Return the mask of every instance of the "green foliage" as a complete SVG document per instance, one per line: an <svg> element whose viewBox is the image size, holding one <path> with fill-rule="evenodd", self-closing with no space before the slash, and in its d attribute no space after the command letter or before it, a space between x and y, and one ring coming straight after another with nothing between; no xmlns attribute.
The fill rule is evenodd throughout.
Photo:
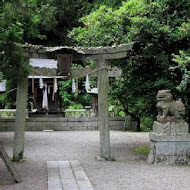
<svg viewBox="0 0 190 190"><path fill-rule="evenodd" d="M49 5L49 9L55 8L55 11L51 15L55 17L55 22L56 26L54 27L50 27L49 30L44 30L44 28L40 26L40 31L44 34L46 35L47 39L43 40L42 40L41 44L42 43L53 45L66 45L70 44L70 40L67 37L68 30L70 30L74 27L76 27L80 25L78 21L78 19L85 15L86 15L92 10L93 6L93 4L88 2L88 0L65 0L63 1L57 0L49 1L47 1ZM45 27L51 26L48 22ZM48 21L52 22L51 17ZM48 10L46 13L49 14ZM38 42L36 41L36 43L40 43Z"/></svg>
<svg viewBox="0 0 190 190"><path fill-rule="evenodd" d="M108 101L109 105L108 111L109 109L110 114L114 114L112 115L117 116L125 117L125 114L123 106L122 106L120 101L116 98L113 98L112 93L111 91L110 94Z"/></svg>
<svg viewBox="0 0 190 190"><path fill-rule="evenodd" d="M77 92L75 93L72 92L72 82L71 80L60 82L59 83L59 88L61 97L63 102L62 103L64 109L80 109L84 108L84 106L90 105L91 100L91 96L90 95L83 92L83 88L82 81L84 79L80 79L79 82L79 87Z"/></svg>
<svg viewBox="0 0 190 190"><path fill-rule="evenodd" d="M55 28L53 12L56 10L52 7L49 11L48 8L49 4L44 1L38 0L28 0L26 1L20 0L16 1L3 1L0 7L0 18L1 16L0 23L1 26L0 31L0 63L1 61L0 67L0 71L2 71L5 78L13 85L8 86L7 90L10 90L16 88L16 82L18 78L22 78L28 76L30 69L30 65L29 67L28 61L23 58L21 52L17 51L14 43L19 43L30 42L36 39L40 40L45 38L46 35L40 34L40 27L46 28L46 24L47 25ZM16 90L9 93L6 93L5 98L5 103L7 108L13 108L15 103Z"/></svg>
<svg viewBox="0 0 190 190"><path fill-rule="evenodd" d="M81 104L78 104L74 103L73 105L69 106L68 110L69 109L83 109L85 107Z"/></svg>
<svg viewBox="0 0 190 190"><path fill-rule="evenodd" d="M69 43L66 36L67 30L71 29L74 26L79 26L78 18L90 12L92 7L87 0L71 0L67 1L51 0L21 0L13 1L3 0L0 4L0 63L0 71L3 71L5 78L12 81L16 81L18 77L24 77L28 75L30 68L28 65L28 62L22 59L21 53L15 51L15 42L20 43L45 44L45 45L50 44L59 45L61 44L68 45ZM5 102L7 107L14 107L15 95L16 97L15 91L6 94ZM11 88L7 88L10 90L16 87L16 84ZM67 94L65 98L67 104Z"/></svg>
<svg viewBox="0 0 190 190"><path fill-rule="evenodd" d="M148 154L150 150L149 147L145 146L146 147L142 147L136 148L135 147L134 152L141 154L149 155Z"/></svg>
<svg viewBox="0 0 190 190"><path fill-rule="evenodd" d="M4 100L3 104L4 103L6 109L15 109L16 107L16 95L17 81L13 79L8 80L6 83L6 90Z"/></svg>
<svg viewBox="0 0 190 190"><path fill-rule="evenodd" d="M4 107L4 101L5 95L4 94L0 94L0 109L3 109Z"/></svg>
<svg viewBox="0 0 190 190"><path fill-rule="evenodd" d="M0 94L0 101L1 103L4 99L4 94Z"/></svg>
<svg viewBox="0 0 190 190"><path fill-rule="evenodd" d="M24 34L23 38L25 42L29 42L31 38L32 39L36 39L34 38L42 39L47 37L40 33L41 28L44 28L44 30L48 31L56 26L57 24L56 17L55 19L56 7L51 6L51 1L49 2L45 0L36 0L28 1L30 0L24 1L20 0L16 2L14 2L14 1L10 3L5 3L5 16L9 18L9 22L19 21L23 26Z"/></svg>
<svg viewBox="0 0 190 190"><path fill-rule="evenodd" d="M123 0L95 0L94 3L96 8L101 5L103 4L114 8L118 8L122 3Z"/></svg>
<svg viewBox="0 0 190 190"><path fill-rule="evenodd" d="M16 1L2 1L0 4L0 63L0 68L6 78L14 80L27 75L30 69L19 52L15 53L15 49L14 42L23 43L59 45L69 45L71 40L75 45L86 46L107 46L135 41L134 51L128 53L128 57L122 60L111 62L111 66L117 66L123 68L123 74L122 78L111 81L111 97L110 99L111 105L117 106L116 113L123 111L128 114L137 119L145 117L150 117L154 119L156 114L155 103L155 97L158 90L163 89L171 89L176 97L180 94L175 90L177 85L187 107L189 104L188 96L189 96L188 88L189 82L189 65L185 63L189 58L188 50L190 43L190 11L190 0L166 0L160 1L132 0L124 1L121 6L121 0L106 0L102 1L98 0L93 1L83 0L68 0L64 1L56 0L18 0ZM71 93L71 84L64 84L60 85L61 91L65 106L73 105L77 98L82 105L87 105L90 100L89 95L85 95L82 91L78 92L80 96ZM175 67L172 73L168 68ZM67 38L68 30L72 30L69 34ZM183 50L178 56L179 50ZM81 83L80 89L84 88ZM96 11L90 12L98 7ZM80 22L77 22L81 16Z"/></svg>
<svg viewBox="0 0 190 190"><path fill-rule="evenodd" d="M190 86L190 49L189 49L185 51L180 50L178 55L173 54L173 59L172 59L177 65L174 66L170 68L178 77L179 79L179 84L176 89L180 91L184 104L185 102L186 110L186 115L188 119L188 122L190 122Z"/></svg>
<svg viewBox="0 0 190 190"><path fill-rule="evenodd" d="M72 98L74 96L71 91L71 85L72 85L71 81L65 81L63 82L59 82L59 86L60 94L62 98L63 102L63 106L65 109L69 107L72 103L71 97Z"/></svg>
<svg viewBox="0 0 190 190"><path fill-rule="evenodd" d="M131 0L124 2L120 8L115 10L104 5L97 10L79 20L83 23L83 26L73 29L69 34L75 45L94 46L107 46L135 41L134 51L128 53L128 58L121 60L112 62L111 65L121 67L123 70L123 74L122 78L114 80L111 83L112 87L111 94L113 100L118 99L123 106L126 113L139 120L142 117L150 117L154 119L156 115L155 103L156 105L156 92L161 89L171 89L174 94L178 96L175 86L179 84L179 75L173 75L169 69L174 63L172 60L172 53L176 53L183 49L185 50L189 48L190 42L189 22L190 14L189 10L190 6L190 2L187 0L171 0L173 1L166 0L162 1Z"/></svg>
<svg viewBox="0 0 190 190"><path fill-rule="evenodd" d="M120 19L120 15L116 14L112 9L113 8L109 8L104 5L103 5L96 11L91 13L91 14L84 17L80 20L84 25L84 27L79 27L74 29L69 33L69 37L74 40L76 45L91 46L103 46L115 44L120 42L123 35L123 31L122 20Z"/></svg>
<svg viewBox="0 0 190 190"><path fill-rule="evenodd" d="M151 131L149 130L152 129L153 123L153 119L149 117L142 117L141 120L141 128L146 130L147 128L147 131Z"/></svg>
<svg viewBox="0 0 190 190"><path fill-rule="evenodd" d="M3 78L3 74L0 70L0 82L1 82Z"/></svg>
<svg viewBox="0 0 190 190"><path fill-rule="evenodd" d="M171 67L170 69L174 71L175 69L179 69L181 71L182 75L182 79L178 87L176 88L181 91L185 91L187 88L187 86L190 82L190 48L189 50L185 52L183 51L179 51L179 55L174 55L173 53L173 58L172 60L177 63L177 66Z"/></svg>
<svg viewBox="0 0 190 190"><path fill-rule="evenodd" d="M3 6L1 14L2 18L0 22L1 22L0 37L1 41L0 42L0 58L1 62L0 69L4 73L6 78L10 79L11 78L17 79L19 77L26 77L29 71L29 67L27 61L23 59L21 53L16 52L15 46L15 42L21 43L26 42L30 42L31 39L42 39L46 37L39 33L39 23L42 27L48 23L47 19L51 19L51 23L53 23L53 19L52 14L53 9L49 12L47 17L47 13L44 9L44 6L49 6L41 1L34 0L30 1L24 1L21 0L17 1L10 1L3 2ZM54 27L54 25L51 26Z"/></svg>
<svg viewBox="0 0 190 190"><path fill-rule="evenodd" d="M91 9L91 4L89 5L87 0L72 0L68 1L52 0L21 0L13 1L3 0L0 4L0 63L0 71L3 71L5 79L16 81L20 77L24 77L28 75L30 68L28 65L28 61L23 60L21 53L15 51L15 42L20 43L44 44L47 46L48 44L59 45L68 45L69 43L66 36L67 30L71 29L74 26L79 26L78 18L88 13ZM11 101L10 96L11 92L6 99ZM7 106L12 108L12 104ZM15 97L15 92L12 96Z"/></svg>

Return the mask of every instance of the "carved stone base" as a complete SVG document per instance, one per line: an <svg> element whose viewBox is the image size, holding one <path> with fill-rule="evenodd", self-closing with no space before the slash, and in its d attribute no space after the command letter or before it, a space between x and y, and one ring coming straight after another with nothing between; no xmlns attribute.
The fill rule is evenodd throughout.
<svg viewBox="0 0 190 190"><path fill-rule="evenodd" d="M169 134L173 135L180 134L188 134L188 124L185 122L181 122L177 123L175 122L171 123L171 122L164 123L160 123L156 121L154 121L153 128L153 132L157 134Z"/></svg>
<svg viewBox="0 0 190 190"><path fill-rule="evenodd" d="M154 122L153 131L154 132L150 134L150 150L147 161L149 163L163 165L173 165L190 164L190 135L188 132L188 124L186 123L167 123L161 124L157 122Z"/></svg>

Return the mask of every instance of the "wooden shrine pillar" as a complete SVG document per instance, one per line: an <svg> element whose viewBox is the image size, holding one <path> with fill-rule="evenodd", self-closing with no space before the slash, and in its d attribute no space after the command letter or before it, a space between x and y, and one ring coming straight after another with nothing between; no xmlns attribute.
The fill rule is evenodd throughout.
<svg viewBox="0 0 190 190"><path fill-rule="evenodd" d="M98 94L92 94L92 105L93 113L95 117L98 117Z"/></svg>
<svg viewBox="0 0 190 190"><path fill-rule="evenodd" d="M113 160L113 158L111 158L110 149L110 143L109 124L108 105L108 92L109 82L108 71L106 67L106 60L99 60L98 63L98 67L101 68L98 73L98 116L100 136L100 157L101 158L97 157L97 160Z"/></svg>
<svg viewBox="0 0 190 190"><path fill-rule="evenodd" d="M17 88L16 107L16 111L15 126L14 141L13 160L17 162L23 159L24 145L24 138L26 122L26 111L27 101L28 83L28 76L18 79L17 84Z"/></svg>

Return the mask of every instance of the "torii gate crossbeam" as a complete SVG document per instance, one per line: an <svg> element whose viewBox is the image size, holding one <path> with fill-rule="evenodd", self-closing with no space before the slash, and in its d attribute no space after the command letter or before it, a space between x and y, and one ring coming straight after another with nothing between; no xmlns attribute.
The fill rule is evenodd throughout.
<svg viewBox="0 0 190 190"><path fill-rule="evenodd" d="M105 47L86 48L76 47L47 47L35 45L22 44L16 44L19 51L22 51L22 56L28 59L34 58L57 59L58 56L69 54L72 58L73 61L78 61L93 60L97 61L98 65L96 69L95 75L98 76L98 91L99 95L98 102L99 116L98 114L99 120L100 142L100 157L97 159L104 160L112 160L110 149L109 123L108 110L108 98L109 76L117 76L117 73L122 73L115 71L109 71L109 67L107 65L107 61L114 59L118 59L123 58L127 56L127 51L132 50L134 43L132 43L115 46ZM75 71L77 70L71 70L71 77L78 78L87 75L90 71L89 67L81 70ZM25 125L24 121L16 121L20 126ZM20 133L18 125L15 129L15 134ZM16 146L24 147L23 145L19 145L15 145ZM22 105L20 109L25 109ZM21 119L17 115L17 120ZM23 141L18 141L24 143L24 139ZM25 112L23 110L19 112ZM25 136L20 134L19 136ZM17 142L17 139L14 140Z"/></svg>

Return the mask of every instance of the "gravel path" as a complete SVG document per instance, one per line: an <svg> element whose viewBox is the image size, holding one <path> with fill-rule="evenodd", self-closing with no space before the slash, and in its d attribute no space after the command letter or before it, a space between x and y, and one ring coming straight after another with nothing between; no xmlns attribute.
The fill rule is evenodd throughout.
<svg viewBox="0 0 190 190"><path fill-rule="evenodd" d="M95 158L99 153L99 131L70 131L66 132L26 132L25 145L25 155L27 162L16 164L15 165L23 181L22 183L18 184L14 183L2 160L0 158L0 190L47 190L47 172L46 161L63 160L78 160L89 179L95 190L190 190L190 167L186 166L160 166L150 165L146 163L146 155L139 154L134 152L134 148L144 146L148 146L149 142L148 133L127 133L116 131L111 131L111 151L116 160L115 162L106 162L96 161ZM9 155L12 156L13 132L0 132L0 141L4 146Z"/></svg>

